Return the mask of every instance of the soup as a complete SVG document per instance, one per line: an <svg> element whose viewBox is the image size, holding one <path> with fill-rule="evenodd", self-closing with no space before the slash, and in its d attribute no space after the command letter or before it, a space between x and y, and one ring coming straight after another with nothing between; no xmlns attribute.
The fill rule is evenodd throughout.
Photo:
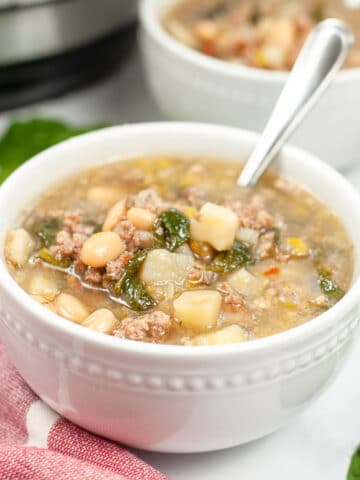
<svg viewBox="0 0 360 480"><path fill-rule="evenodd" d="M7 236L5 255L9 270L21 287L46 308L71 321L105 334L136 341L185 345L208 345L243 342L275 334L307 322L334 305L349 288L352 275L352 247L340 219L302 187L290 180L268 172L253 190L235 187L241 169L238 163L205 158L181 157L158 157L133 159L90 169L47 191Z"/></svg>
<svg viewBox="0 0 360 480"><path fill-rule="evenodd" d="M360 67L360 10L346 8L342 0L196 0L183 0L174 6L165 17L164 24L169 33L182 43L207 55L232 62L254 67L275 70L287 70L291 69L304 42L309 33L319 21L329 17L341 18L348 23L356 35L356 43L348 59L346 68Z"/></svg>

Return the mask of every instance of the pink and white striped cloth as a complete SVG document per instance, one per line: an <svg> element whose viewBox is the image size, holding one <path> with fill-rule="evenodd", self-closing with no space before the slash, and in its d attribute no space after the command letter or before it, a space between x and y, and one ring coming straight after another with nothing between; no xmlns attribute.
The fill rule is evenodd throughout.
<svg viewBox="0 0 360 480"><path fill-rule="evenodd" d="M166 477L117 444L91 434L62 418L47 406L33 393L7 358L2 344L0 342L0 480L84 480L93 479L110 480L166 480Z"/></svg>

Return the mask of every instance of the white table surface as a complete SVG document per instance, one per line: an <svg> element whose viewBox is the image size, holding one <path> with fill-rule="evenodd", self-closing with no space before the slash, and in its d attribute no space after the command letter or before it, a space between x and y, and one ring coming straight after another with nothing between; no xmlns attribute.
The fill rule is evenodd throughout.
<svg viewBox="0 0 360 480"><path fill-rule="evenodd" d="M280 431L266 438L247 445L215 453L190 455L176 455L135 452L140 456L174 480L216 480L229 479L258 480L263 479L290 480L345 480L346 472L350 457L360 440L360 343L358 342L340 376L324 395L313 404L307 412ZM162 116L151 99L145 87L138 53L134 52L133 56L122 71L103 82L64 97L0 115L0 126L4 126L11 116L23 116L45 115L81 123L95 123L100 122L123 123L161 120ZM347 177L360 188L360 169L355 167L346 171Z"/></svg>

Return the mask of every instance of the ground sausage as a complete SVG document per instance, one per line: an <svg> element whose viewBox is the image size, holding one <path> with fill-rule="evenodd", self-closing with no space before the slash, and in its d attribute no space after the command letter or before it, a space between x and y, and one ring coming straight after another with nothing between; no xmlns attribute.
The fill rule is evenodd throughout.
<svg viewBox="0 0 360 480"><path fill-rule="evenodd" d="M154 342L158 342L165 338L171 327L171 323L170 316L160 311L155 311L136 318L128 317L123 320L122 319L121 328L114 331L114 335L118 337L125 338L131 340Z"/></svg>

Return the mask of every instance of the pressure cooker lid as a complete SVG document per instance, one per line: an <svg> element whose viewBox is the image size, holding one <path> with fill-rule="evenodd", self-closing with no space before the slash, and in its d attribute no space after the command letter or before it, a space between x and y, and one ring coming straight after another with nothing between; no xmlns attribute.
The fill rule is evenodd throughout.
<svg viewBox="0 0 360 480"><path fill-rule="evenodd" d="M37 60L54 55L58 55L100 40L109 35L130 24L136 18L137 0L0 0L0 66L11 65Z"/></svg>

